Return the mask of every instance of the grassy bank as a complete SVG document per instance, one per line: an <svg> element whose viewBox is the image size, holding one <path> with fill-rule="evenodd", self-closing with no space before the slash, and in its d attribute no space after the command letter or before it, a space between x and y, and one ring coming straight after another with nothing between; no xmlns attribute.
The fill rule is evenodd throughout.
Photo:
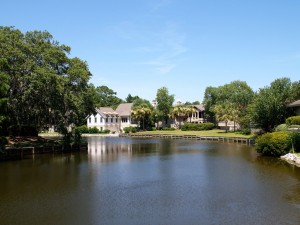
<svg viewBox="0 0 300 225"><path fill-rule="evenodd" d="M149 131L137 132L137 134L157 134L176 135L194 135L201 136L220 137L224 137L243 138L253 138L254 136L253 134L249 135L244 135L238 132L225 132L224 130L220 130L214 129L216 130L200 131L183 131L179 130L169 131L160 130L156 131Z"/></svg>

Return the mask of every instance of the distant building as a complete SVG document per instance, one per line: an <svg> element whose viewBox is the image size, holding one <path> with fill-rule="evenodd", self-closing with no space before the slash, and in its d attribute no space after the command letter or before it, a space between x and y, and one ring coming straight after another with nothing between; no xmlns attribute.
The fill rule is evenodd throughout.
<svg viewBox="0 0 300 225"><path fill-rule="evenodd" d="M201 104L197 105L193 105L193 107L195 110L195 112L189 115L178 116L174 118L174 119L170 121L170 126L176 128L180 128L180 126L186 123L202 123L206 122L205 117L205 110L203 105ZM183 107L185 107L184 105Z"/></svg>
<svg viewBox="0 0 300 225"><path fill-rule="evenodd" d="M132 122L131 115L131 113L132 103L121 103L117 108L116 110L111 109L113 108L107 107L101 107L96 109L96 115L91 115L87 117L87 126L90 128L96 127L97 128L101 131L109 129L111 132L115 132L118 133L123 131L124 127L135 126L136 126L136 124Z"/></svg>
<svg viewBox="0 0 300 225"><path fill-rule="evenodd" d="M156 100L152 100L151 104L155 109L157 106L157 101Z"/></svg>
<svg viewBox="0 0 300 225"><path fill-rule="evenodd" d="M192 123L202 123L206 122L204 116L205 118L205 109L203 104L198 104L200 105L194 105L194 110L195 108L196 112L188 116L188 121Z"/></svg>
<svg viewBox="0 0 300 225"><path fill-rule="evenodd" d="M288 107L294 108L295 110L296 115L299 116L300 116L300 100L296 100L298 101L293 102L288 105Z"/></svg>

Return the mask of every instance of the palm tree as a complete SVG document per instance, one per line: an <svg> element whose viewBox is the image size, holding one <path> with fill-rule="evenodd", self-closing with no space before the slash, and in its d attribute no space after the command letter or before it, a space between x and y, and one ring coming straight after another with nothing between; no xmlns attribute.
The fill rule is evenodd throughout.
<svg viewBox="0 0 300 225"><path fill-rule="evenodd" d="M223 121L225 122L226 132L228 131L228 127L227 125L229 121L233 121L235 122L238 118L238 111L234 105L230 103L228 103L224 102L226 103L217 104L213 106L213 112L215 113L216 119L218 122Z"/></svg>
<svg viewBox="0 0 300 225"><path fill-rule="evenodd" d="M149 107L145 106L140 106L138 107L137 107L131 111L131 114L132 118L138 120L140 124L140 128L141 126L141 125L140 121L142 120L143 127L142 127L144 131L145 127L145 118L150 116L152 110Z"/></svg>
<svg viewBox="0 0 300 225"><path fill-rule="evenodd" d="M186 112L187 114L190 118L190 124L191 122L191 121L193 113L197 112L196 111L195 107L192 105L190 105L186 107Z"/></svg>
<svg viewBox="0 0 300 225"><path fill-rule="evenodd" d="M179 122L179 128L181 128L181 123L183 120L183 119L187 117L187 112L186 107L184 107L180 105L179 106L175 106L172 110L169 116Z"/></svg>

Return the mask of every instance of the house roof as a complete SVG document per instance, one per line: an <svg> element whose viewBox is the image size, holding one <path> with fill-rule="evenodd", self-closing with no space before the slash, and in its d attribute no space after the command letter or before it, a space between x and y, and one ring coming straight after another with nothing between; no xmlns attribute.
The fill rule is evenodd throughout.
<svg viewBox="0 0 300 225"><path fill-rule="evenodd" d="M116 114L117 116L117 113L110 107L99 107L101 108L97 108L96 110L102 117L106 118L106 115Z"/></svg>
<svg viewBox="0 0 300 225"><path fill-rule="evenodd" d="M120 116L130 116L131 114L131 110L133 103L122 103L117 107L116 111L119 115Z"/></svg>
<svg viewBox="0 0 300 225"><path fill-rule="evenodd" d="M198 109L200 111L205 111L205 109L203 105L204 104L200 104L198 105L194 105L194 107Z"/></svg>
<svg viewBox="0 0 300 225"><path fill-rule="evenodd" d="M300 100L296 100L298 101L293 102L288 105L288 107L296 107L300 106Z"/></svg>

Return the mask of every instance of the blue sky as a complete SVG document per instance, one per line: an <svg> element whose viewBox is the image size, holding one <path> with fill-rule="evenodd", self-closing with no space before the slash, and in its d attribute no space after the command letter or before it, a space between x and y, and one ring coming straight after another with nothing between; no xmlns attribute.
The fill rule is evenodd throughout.
<svg viewBox="0 0 300 225"><path fill-rule="evenodd" d="M174 94L175 98L184 101L202 101L205 88L209 86L220 86L235 80L246 81L254 91L268 85L277 78L288 77L293 81L300 80L300 0L253 0L249 1L225 0L154 0L148 1L144 0L87 0L83 1L59 0L45 1L29 0L25 1L17 0L11 0L1 4L0 25L5 26L14 26L24 32L35 30L48 30L60 44L69 45L72 49L70 57L78 57L88 62L90 70L93 75L91 82L96 86L105 85L117 92L117 96L124 99L130 93L149 100L155 99L157 89L164 86L168 88L170 94Z"/></svg>

